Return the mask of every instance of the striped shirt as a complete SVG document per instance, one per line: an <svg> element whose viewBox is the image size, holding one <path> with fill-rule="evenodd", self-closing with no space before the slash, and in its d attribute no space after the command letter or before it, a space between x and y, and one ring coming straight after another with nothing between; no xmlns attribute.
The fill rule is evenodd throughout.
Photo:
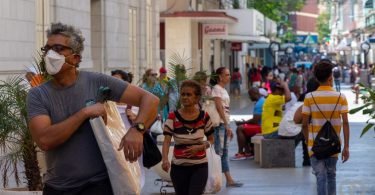
<svg viewBox="0 0 375 195"><path fill-rule="evenodd" d="M331 123L335 130L338 135L340 135L341 127L342 123L341 118L341 114L348 113L348 104L345 95L341 93L334 91L333 87L327 86L320 86L316 91L307 94L305 98L303 107L301 112L305 115L311 116L311 121L309 125L309 130L308 145L309 155L311 156L314 154L311 150L314 140L321 128L330 117L332 113ZM336 103L338 104L335 110L334 110ZM323 112L321 113L318 108ZM322 113L325 115L323 117ZM338 156L337 154L334 156Z"/></svg>
<svg viewBox="0 0 375 195"><path fill-rule="evenodd" d="M195 145L199 145L203 144L203 140L204 136L210 136L213 132L213 127L209 115L205 112L201 110L199 115L196 119L192 120L186 120L176 111L170 113L165 123L163 135L167 135L172 136L175 142L173 160L172 158L172 163L176 165L194 165L198 164L207 163L207 160L205 150L198 152L195 156L191 157L187 157L184 153L188 146Z"/></svg>

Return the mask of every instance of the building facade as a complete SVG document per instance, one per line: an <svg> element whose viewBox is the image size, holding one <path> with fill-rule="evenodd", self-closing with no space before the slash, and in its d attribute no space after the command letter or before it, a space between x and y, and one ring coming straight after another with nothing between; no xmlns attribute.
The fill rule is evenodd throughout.
<svg viewBox="0 0 375 195"><path fill-rule="evenodd" d="M85 40L85 47L82 61L80 65L80 69L107 73L113 69L120 69L133 72L137 81L147 68L160 68L159 49L159 1L151 0L59 0L52 1L47 0L4 0L0 2L0 37L0 79L5 79L8 75L23 74L26 67L32 66L33 59L37 54L46 41L46 37L45 30L49 27L52 22L60 22L72 25L82 30Z"/></svg>

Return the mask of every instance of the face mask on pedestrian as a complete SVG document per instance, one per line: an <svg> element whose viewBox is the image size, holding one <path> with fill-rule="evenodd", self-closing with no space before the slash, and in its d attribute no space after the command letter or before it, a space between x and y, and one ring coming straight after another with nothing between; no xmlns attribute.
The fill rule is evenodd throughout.
<svg viewBox="0 0 375 195"><path fill-rule="evenodd" d="M51 49L51 50L48 51L44 58L46 67L46 72L47 70L48 74L53 75L57 74L61 69L64 64L66 63L72 66L77 67L66 62L66 58L64 55L60 54L55 51ZM68 55L67 57L69 57Z"/></svg>

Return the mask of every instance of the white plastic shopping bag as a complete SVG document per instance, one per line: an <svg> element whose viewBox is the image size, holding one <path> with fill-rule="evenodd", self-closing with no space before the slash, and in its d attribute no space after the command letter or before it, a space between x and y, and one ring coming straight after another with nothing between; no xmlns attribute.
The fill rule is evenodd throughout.
<svg viewBox="0 0 375 195"><path fill-rule="evenodd" d="M208 162L208 177L205 189L205 193L211 194L219 192L221 190L222 182L222 174L221 161L221 157L215 153L214 147L212 146L206 150L206 154Z"/></svg>
<svg viewBox="0 0 375 195"><path fill-rule="evenodd" d="M113 191L115 195L134 194L139 195L141 191L141 169L139 164L137 161L132 163L126 161L124 155L123 151L118 151L117 149L123 136L124 136L127 130L126 130L116 106L116 102L109 102L109 101L104 104L107 115L107 124L106 126L101 116L90 120L91 125L105 163L107 168Z"/></svg>
<svg viewBox="0 0 375 195"><path fill-rule="evenodd" d="M220 125L221 118L220 117L218 112L216 108L215 101L211 100L207 100L203 102L202 109L208 113L210 117L210 119L212 123L213 127L216 127Z"/></svg>

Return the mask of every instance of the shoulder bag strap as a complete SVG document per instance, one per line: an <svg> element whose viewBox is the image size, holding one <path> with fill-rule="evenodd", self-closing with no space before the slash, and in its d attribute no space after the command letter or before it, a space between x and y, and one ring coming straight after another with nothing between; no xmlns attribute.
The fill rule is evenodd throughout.
<svg viewBox="0 0 375 195"><path fill-rule="evenodd" d="M331 112L330 121L331 121L334 111L335 111L341 96L341 92L340 94L337 101L334 109L332 113Z"/></svg>

